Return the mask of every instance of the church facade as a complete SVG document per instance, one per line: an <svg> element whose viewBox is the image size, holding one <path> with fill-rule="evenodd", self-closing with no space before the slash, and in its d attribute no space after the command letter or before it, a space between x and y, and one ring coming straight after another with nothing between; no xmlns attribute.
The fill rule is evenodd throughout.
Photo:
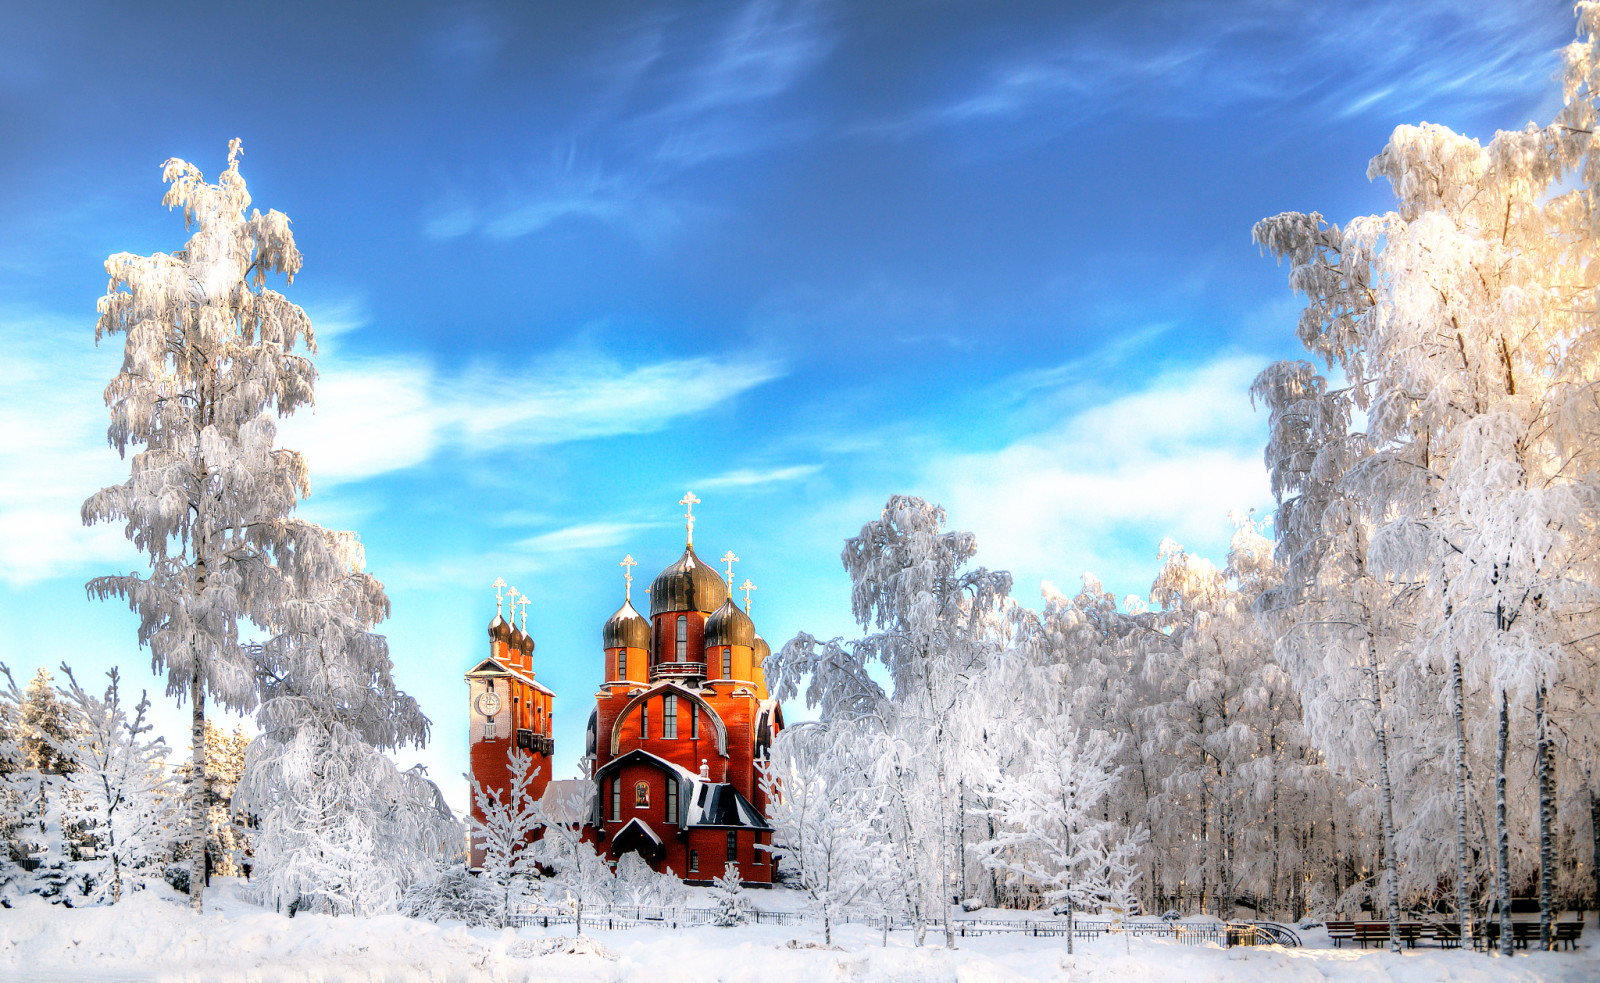
<svg viewBox="0 0 1600 983"><path fill-rule="evenodd" d="M709 566L696 553L693 541L693 494L684 498L688 533L683 554L653 579L648 590L648 616L634 608L631 594L633 557L623 558L625 589L621 607L603 624L597 658L601 678L589 718L583 767L592 790L586 836L610 861L634 851L655 870L672 873L689 882L711 881L734 862L746 884L764 885L772 882L771 834L758 768L783 724L781 708L768 692L762 666L771 649L756 631L749 613L751 582L743 582L744 608L734 602L733 551L723 555L724 571ZM550 727L552 693L533 679L531 638L497 616L490 626L491 655L468 674L472 774L485 787L506 788L511 749L521 746L544 768L533 794L543 794L553 749Z"/></svg>

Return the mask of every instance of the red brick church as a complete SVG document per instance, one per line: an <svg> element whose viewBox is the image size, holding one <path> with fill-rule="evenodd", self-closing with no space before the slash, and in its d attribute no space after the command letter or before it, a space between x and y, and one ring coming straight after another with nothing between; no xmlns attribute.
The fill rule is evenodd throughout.
<svg viewBox="0 0 1600 983"><path fill-rule="evenodd" d="M782 710L768 693L762 666L770 651L749 617L751 582L743 581L744 610L733 602L732 550L721 556L724 572L708 566L694 551L694 495L680 501L686 506L687 548L650 583L648 618L632 606L632 556L623 558L625 599L601 629L602 677L588 724L584 767L593 789L588 827L596 848L612 860L635 851L657 871L669 871L692 883L721 877L727 863L737 861L742 880L751 884L771 884L771 856L755 846L772 842L756 768L782 726ZM512 623L498 613L489 626L490 655L468 673L472 775L485 787L506 788L509 756L514 745L533 753L541 772L532 792L544 794L554 752L551 725L553 693L534 679L532 639L526 634L526 597L522 598L523 628L515 626L516 592L512 591ZM482 862L474 847L472 865Z"/></svg>

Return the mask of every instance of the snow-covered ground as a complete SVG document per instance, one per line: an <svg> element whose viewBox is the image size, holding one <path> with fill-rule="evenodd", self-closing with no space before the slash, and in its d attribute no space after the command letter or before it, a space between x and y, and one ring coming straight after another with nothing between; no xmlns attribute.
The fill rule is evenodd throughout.
<svg viewBox="0 0 1600 983"><path fill-rule="evenodd" d="M552 929L493 930L441 927L396 916L361 918L302 915L292 920L241 901L231 879L217 879L208 897L212 909L201 919L190 916L181 897L146 893L114 907L67 910L30 899L14 910L0 911L0 978L9 982L192 980L222 983L429 981L648 981L652 983L734 981L952 981L956 983L1019 983L1060 980L1195 983L1216 979L1250 983L1383 983L1562 981L1590 983L1600 977L1600 953L1592 943L1576 952L1521 954L1510 962L1468 952L1419 949L1396 956L1371 949L1219 949L1109 936L1084 944L1069 958L1063 940L994 936L964 940L960 949L914 948L907 933L894 933L884 949L879 932L853 924L835 930L836 950L820 949L820 930L810 925L586 932L605 947L609 955L535 955L540 939L563 934Z"/></svg>

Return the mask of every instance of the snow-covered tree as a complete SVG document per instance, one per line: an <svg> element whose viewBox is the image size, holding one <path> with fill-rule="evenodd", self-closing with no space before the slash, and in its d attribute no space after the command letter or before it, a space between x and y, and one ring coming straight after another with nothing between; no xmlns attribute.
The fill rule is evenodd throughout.
<svg viewBox="0 0 1600 983"><path fill-rule="evenodd" d="M105 262L111 283L98 304L97 340L120 333L125 338L123 366L105 391L112 418L107 439L121 455L134 448L130 478L91 496L83 506L84 523L117 522L150 563L149 573L99 577L87 584L90 597L124 599L139 619L138 640L150 650L154 670L166 673L168 693L191 704L193 761L189 797L190 898L195 911L203 908L205 706L208 699L241 713L256 708L259 680L240 633L243 621L269 627L281 613L271 606L282 594L261 588L261 579L276 576L273 560L288 546L286 518L309 486L302 456L276 447L273 414L284 415L311 401L315 369L297 345L315 351L310 322L301 308L265 285L269 274L296 275L302 264L285 214L248 212L250 197L238 170L239 140L231 141L227 169L213 185L193 165L173 158L165 163L166 206L181 207L191 235L181 250L144 257L118 252Z"/></svg>
<svg viewBox="0 0 1600 983"><path fill-rule="evenodd" d="M1104 804L1123 774L1114 763L1120 741L1103 731L1082 731L1069 710L1020 729L1032 752L1030 766L1021 773L993 777L993 807L1001 829L988 845L994 866L1039 885L1045 901L1064 910L1068 921L1068 953L1072 953L1073 918L1076 908L1109 904L1128 909L1138 872L1137 855L1146 834L1143 829L1129 830L1105 818Z"/></svg>
<svg viewBox="0 0 1600 983"><path fill-rule="evenodd" d="M853 731L843 723L831 734L826 724L808 724L785 730L774 743L770 759L762 767L760 780L768 802L767 817L773 828L771 851L781 856L793 875L791 880L806 896L808 910L822 922L825 944L832 945L832 925L871 888L891 881L883 856L889 845L874 827L883 818L874 806L872 788L861 781L861 763L848 747ZM906 882L897 879L902 891Z"/></svg>
<svg viewBox="0 0 1600 983"><path fill-rule="evenodd" d="M1449 767L1409 811L1422 824L1447 800L1455 846L1447 863L1427 849L1416 858L1422 876L1453 881L1457 906L1465 913L1485 855L1502 912L1516 882L1538 880L1547 942L1560 827L1556 772L1578 762L1560 759L1558 745L1579 748L1596 715L1577 694L1593 690L1600 545L1592 533L1600 513L1600 474L1595 451L1600 415L1592 395L1600 375L1593 268L1600 165L1592 146L1600 87L1600 6L1580 3L1579 40L1565 50L1564 107L1551 124L1497 133L1487 146L1437 125L1400 126L1369 168L1369 177L1387 177L1397 197L1395 211L1353 220L1342 229L1313 214L1285 213L1257 224L1256 240L1292 265L1291 282L1309 301L1299 324L1302 341L1349 382L1333 391L1307 366L1273 366L1256 385L1276 417L1268 460L1300 515L1291 524L1315 533L1334 509L1338 525L1360 530L1373 589L1409 593L1407 654L1421 665L1415 692L1395 692L1407 711L1437 717ZM1494 759L1494 835L1479 838L1472 763ZM1524 824L1538 828L1538 846L1517 842ZM1531 796L1515 796L1510 786L1532 773ZM1532 765L1523 770L1511 758L1531 743ZM1520 798L1538 804L1529 824L1519 817ZM1365 433L1343 424L1362 411Z"/></svg>
<svg viewBox="0 0 1600 983"><path fill-rule="evenodd" d="M584 908L609 901L615 888L615 878L608 864L591 843L585 842L583 832L594 792L592 785L586 783L579 788L564 782L534 805L534 817L542 832L538 840L534 842L530 856L539 866L554 871L542 884L546 899L566 906L574 914L575 934L582 935Z"/></svg>
<svg viewBox="0 0 1600 983"><path fill-rule="evenodd" d="M924 916L937 904L947 946L955 945L950 911L964 845L962 797L967 773L974 770L972 755L977 732L966 726L962 710L971 681L1004 646L1004 610L1011 583L1010 574L968 567L977 550L971 533L944 530L945 510L916 497L896 495L888 500L879 518L864 525L859 535L847 541L842 559L852 582L852 611L866 635L847 644L837 639L824 643L801 633L764 665L779 700L792 698L808 674L807 704L821 707L823 723L852 727L881 745L873 778L887 805L883 828L905 882L919 944L923 940ZM875 662L887 673L893 692L886 694L868 672Z"/></svg>
<svg viewBox="0 0 1600 983"><path fill-rule="evenodd" d="M516 747L509 757L509 784L504 788L485 787L474 776L469 776L475 811L469 818L474 849L483 851L482 877L500 887L499 910L502 927L510 913L513 903L526 889L526 878L536 873L539 859L534 838L543 828L546 816L529 790L541 768L534 766L532 755Z"/></svg>
<svg viewBox="0 0 1600 983"><path fill-rule="evenodd" d="M713 881L712 887L713 923L722 927L733 927L745 924L748 919L749 902L743 893L740 870L738 863L727 863L722 875Z"/></svg>
<svg viewBox="0 0 1600 983"><path fill-rule="evenodd" d="M126 891L140 888L153 877L160 877L160 863L169 855L179 817L179 803L164 761L168 750L163 737L150 737L153 727L146 718L151 703L143 692L130 717L121 700L119 672L112 668L104 695L96 696L79 685L69 666L61 665L68 684L64 692L76 723L74 740L47 737L55 753L73 765L60 784L67 817L92 848L92 859L79 859L76 872L85 877L90 901L117 903Z"/></svg>
<svg viewBox="0 0 1600 983"><path fill-rule="evenodd" d="M667 907L682 904L686 897L686 892L681 879L669 872L656 873L637 852L629 851L616 860L612 896L613 902L618 905Z"/></svg>
<svg viewBox="0 0 1600 983"><path fill-rule="evenodd" d="M453 852L461 829L434 786L419 769L401 770L382 752L425 741L429 724L414 700L396 688L385 639L371 630L389 611L381 583L364 571L364 554L355 536L292 520L285 526L296 547L277 565L278 578L263 578L259 589L278 594L270 637L249 647L260 677L259 735L247 748L235 809L252 817L258 880L255 891L270 904L292 903L337 912L372 912L390 908L408 886Z"/></svg>

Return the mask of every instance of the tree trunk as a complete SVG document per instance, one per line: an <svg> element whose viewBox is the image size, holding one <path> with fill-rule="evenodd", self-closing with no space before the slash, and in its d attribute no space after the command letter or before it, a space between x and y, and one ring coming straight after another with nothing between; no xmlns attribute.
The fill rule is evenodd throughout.
<svg viewBox="0 0 1600 983"><path fill-rule="evenodd" d="M1453 696L1453 715L1455 730L1455 757L1456 866L1458 922L1461 944L1465 945L1470 937L1470 905L1467 852L1467 790L1468 773L1464 719L1464 683L1459 651L1452 648L1451 665Z"/></svg>
<svg viewBox="0 0 1600 983"><path fill-rule="evenodd" d="M1393 799L1389 757L1389 746L1382 694L1382 686L1376 650L1369 635L1368 642L1370 666L1373 674L1376 737L1379 755L1381 821L1383 837L1383 863L1386 888L1391 951L1397 953L1401 950L1399 931L1399 901L1397 859L1395 847L1396 835L1393 814Z"/></svg>
<svg viewBox="0 0 1600 983"><path fill-rule="evenodd" d="M1509 838L1507 825L1506 772L1509 723L1508 696L1503 689L1500 694L1495 786L1496 810L1496 832L1498 863L1499 944L1501 955L1509 957L1513 954L1512 926L1510 912Z"/></svg>
<svg viewBox="0 0 1600 983"><path fill-rule="evenodd" d="M1539 819L1539 887L1541 948L1549 952L1553 947L1552 900L1554 874L1553 841L1553 817L1554 810L1551 759L1553 751L1549 741L1545 686L1541 684L1536 692L1537 772Z"/></svg>
<svg viewBox="0 0 1600 983"><path fill-rule="evenodd" d="M205 800L206 767L205 752L204 680L198 662L192 667L190 693L192 712L192 762L189 793L191 864L189 882L190 909L197 914L203 914L203 895L205 884L205 860L207 845L207 812Z"/></svg>

